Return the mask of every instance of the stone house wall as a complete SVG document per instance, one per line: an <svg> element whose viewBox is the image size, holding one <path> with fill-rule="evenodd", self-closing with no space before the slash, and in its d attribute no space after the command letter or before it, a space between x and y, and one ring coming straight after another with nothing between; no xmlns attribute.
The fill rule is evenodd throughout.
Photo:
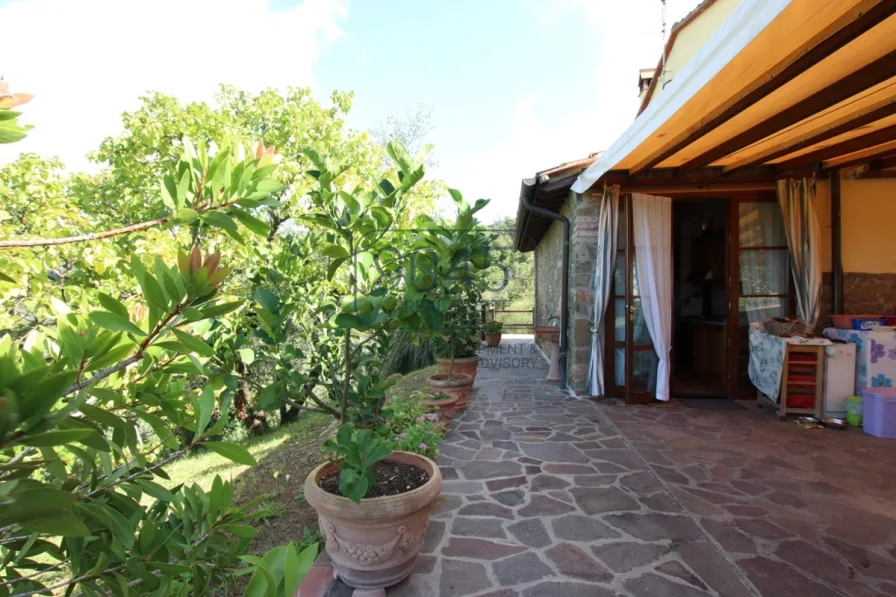
<svg viewBox="0 0 896 597"><path fill-rule="evenodd" d="M596 260L597 222L600 202L589 195L573 195L559 212L570 220L570 274L568 303L569 307L569 344L567 358L567 378L569 388L578 394L585 394L588 362L590 358L591 338L590 326L593 307L593 279ZM547 325L551 314L560 318L560 297L562 290L562 258L563 228L561 222L554 222L536 249L537 286L536 291L536 325ZM549 356L550 348L548 343L537 340L542 350Z"/></svg>

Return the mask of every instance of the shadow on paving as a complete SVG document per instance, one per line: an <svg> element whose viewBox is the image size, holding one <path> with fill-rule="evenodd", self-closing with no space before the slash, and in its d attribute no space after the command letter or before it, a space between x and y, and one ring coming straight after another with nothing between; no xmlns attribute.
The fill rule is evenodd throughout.
<svg viewBox="0 0 896 597"><path fill-rule="evenodd" d="M578 400L559 391L556 382L543 382L548 365L529 340L513 340L494 352L502 356L537 357L527 364L504 360L480 368L470 405L443 442L439 460L446 484L414 575L388 591L389 597L709 597L882 597L896 595L896 464L891 445L856 431L807 431L760 411L708 411L688 409L678 404L625 408L616 401ZM351 590L337 582L327 595L349 597Z"/></svg>
<svg viewBox="0 0 896 597"><path fill-rule="evenodd" d="M500 359L480 368L469 409L455 421L454 427L443 443L439 460L446 483L415 574L387 592L391 596L432 597L593 597L661 595L738 597L756 595L737 569L613 425L604 406L559 392L556 382L543 382L547 364L528 339L502 345Z"/></svg>

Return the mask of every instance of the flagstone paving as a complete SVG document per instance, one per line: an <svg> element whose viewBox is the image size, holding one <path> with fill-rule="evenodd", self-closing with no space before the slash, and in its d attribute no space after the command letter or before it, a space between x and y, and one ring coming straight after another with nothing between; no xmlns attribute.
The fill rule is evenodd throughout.
<svg viewBox="0 0 896 597"><path fill-rule="evenodd" d="M896 445L857 432L807 431L761 412L693 410L682 407L622 407L616 402L579 400L559 391L556 384L542 381L547 369L531 342L504 343L499 354L484 356L467 411L458 417L442 445L439 459L445 486L414 575L388 591L389 597L792 597L882 597L896 594ZM350 596L349 589L337 582L326 594L331 597Z"/></svg>

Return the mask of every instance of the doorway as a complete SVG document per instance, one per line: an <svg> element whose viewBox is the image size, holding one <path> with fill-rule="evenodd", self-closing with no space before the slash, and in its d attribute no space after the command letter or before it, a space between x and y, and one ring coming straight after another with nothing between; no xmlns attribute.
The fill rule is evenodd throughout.
<svg viewBox="0 0 896 597"><path fill-rule="evenodd" d="M728 268L728 201L719 199L683 199L673 201L672 237L673 243L673 339L671 388L674 397L707 398L726 398L728 394L729 335L728 330L729 299Z"/></svg>

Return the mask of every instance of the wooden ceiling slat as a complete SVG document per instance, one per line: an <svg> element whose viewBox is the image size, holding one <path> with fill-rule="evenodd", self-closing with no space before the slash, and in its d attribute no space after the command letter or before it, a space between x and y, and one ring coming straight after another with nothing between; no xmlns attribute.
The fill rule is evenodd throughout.
<svg viewBox="0 0 896 597"><path fill-rule="evenodd" d="M840 169L869 163L879 159L888 158L896 153L896 141L891 141L869 149L856 152L854 155L847 155L824 162L823 166L827 169Z"/></svg>
<svg viewBox="0 0 896 597"><path fill-rule="evenodd" d="M896 51L892 51L821 90L805 100L794 104L782 110L773 116L732 137L681 165L680 170L684 173L698 169L809 117L896 75Z"/></svg>
<svg viewBox="0 0 896 597"><path fill-rule="evenodd" d="M715 115L705 121L678 141L654 154L630 170L633 175L649 170L711 132L774 91L778 89L888 18L896 14L896 3L892 0L882 0L874 6L834 32L828 37L807 51L796 52L782 62L786 65L778 73L755 86ZM716 157L689 168L691 170L710 164ZM726 156L728 152L717 157Z"/></svg>
<svg viewBox="0 0 896 597"><path fill-rule="evenodd" d="M821 162L870 148L896 139L896 124L879 130L816 150L776 164L779 169L785 171L811 164Z"/></svg>
<svg viewBox="0 0 896 597"><path fill-rule="evenodd" d="M783 143L774 150L757 154L733 165L725 168L726 173L734 173L744 169L769 162L776 159L812 146L825 141L896 114L896 96L887 104L869 112L861 113L850 119L808 137Z"/></svg>

